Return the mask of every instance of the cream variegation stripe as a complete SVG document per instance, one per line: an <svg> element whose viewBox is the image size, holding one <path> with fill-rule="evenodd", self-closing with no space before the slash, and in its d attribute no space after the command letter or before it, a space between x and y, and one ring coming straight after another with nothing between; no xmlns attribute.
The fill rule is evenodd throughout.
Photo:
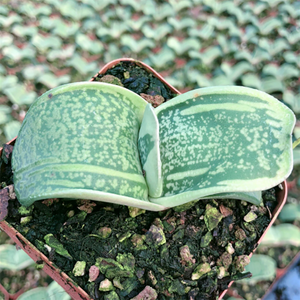
<svg viewBox="0 0 300 300"><path fill-rule="evenodd" d="M176 181L177 180L181 180L185 178L192 177L194 177L205 174L206 173L209 171L210 167L206 167L208 168L202 168L194 170L188 170L184 172L180 172L169 175L168 174L167 180L172 180Z"/></svg>
<svg viewBox="0 0 300 300"><path fill-rule="evenodd" d="M250 107L246 105L234 103L229 103L209 104L202 104L181 110L180 114L184 116L189 115L193 115L198 113L202 113L215 110L220 110L220 109L224 110L228 110L232 111L234 106L234 110L237 111L250 112L254 112L255 108Z"/></svg>
<svg viewBox="0 0 300 300"><path fill-rule="evenodd" d="M100 167L99 166L83 164L53 164L49 165L41 165L36 167L30 166L27 168L20 171L25 172L26 176L31 176L47 172L76 172L81 173L79 172L93 173L98 175L100 174L105 176L109 176L122 178L141 183L145 183L144 177L140 174L129 173L117 171L112 169Z"/></svg>

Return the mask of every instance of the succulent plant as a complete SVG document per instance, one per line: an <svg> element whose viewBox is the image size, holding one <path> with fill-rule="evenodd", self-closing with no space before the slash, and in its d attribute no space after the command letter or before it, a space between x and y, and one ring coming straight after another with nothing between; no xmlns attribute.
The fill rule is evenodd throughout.
<svg viewBox="0 0 300 300"><path fill-rule="evenodd" d="M213 87L194 90L178 96L161 105L155 109L141 97L125 88L105 83L84 83L64 84L47 92L33 103L24 121L13 151L12 165L16 195L21 204L27 206L40 199L53 198L76 198L110 202L152 210L162 210L198 199L217 198L223 197L245 200L259 205L261 199L261 191L272 187L280 183L290 174L292 167L292 145L291 134L296 120L291 110L270 95L253 89L241 87Z"/></svg>

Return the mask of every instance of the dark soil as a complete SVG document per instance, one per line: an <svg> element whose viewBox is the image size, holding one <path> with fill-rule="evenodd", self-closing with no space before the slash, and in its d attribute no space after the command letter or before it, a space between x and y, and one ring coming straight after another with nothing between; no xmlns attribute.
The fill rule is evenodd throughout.
<svg viewBox="0 0 300 300"><path fill-rule="evenodd" d="M163 98L163 102L167 101L172 98L178 95L174 93L165 85L161 81L155 77L150 73L141 67L137 66L134 62L121 62L113 68L108 70L105 74L98 74L91 79L94 81L102 81L119 85L121 85L130 90L140 95L148 101L147 97L144 95L148 95L153 97L157 96L161 96ZM117 77L120 80L119 83L114 82L112 77L109 76Z"/></svg>
<svg viewBox="0 0 300 300"><path fill-rule="evenodd" d="M273 211L276 205L275 188L263 193L264 206L258 207L246 202L237 200L201 200L161 212L155 212L130 209L125 206L82 200L50 199L36 202L28 208L21 207L17 200L9 200L7 221L19 231L63 271L95 299L116 300L127 300L136 296L148 286L151 293L158 293L157 297L146 299L196 299L216 299L220 291L225 289L230 281L249 276L249 274L243 275L244 265L249 262L247 257L256 247L258 240L270 222L269 211ZM113 75L124 81L125 87L141 78L134 72L146 72L130 63L118 66L110 71ZM2 187L7 190L6 185L11 178L10 161L12 147L4 147L1 171L5 169L5 178L8 182L3 182ZM77 261L86 261L85 275L75 276L72 271ZM150 93L157 90L153 84L156 80L147 73L149 78L143 90ZM89 282L89 269L95 264L101 271L94 281ZM258 217L247 224L243 218L251 211ZM136 78L131 83L121 78L120 73L129 72L129 78ZM166 99L172 98L165 87L160 89L161 95Z"/></svg>

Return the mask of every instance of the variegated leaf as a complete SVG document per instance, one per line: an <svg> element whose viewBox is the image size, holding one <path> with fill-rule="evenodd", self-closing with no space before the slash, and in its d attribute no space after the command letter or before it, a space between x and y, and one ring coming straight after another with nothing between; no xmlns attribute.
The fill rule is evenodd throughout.
<svg viewBox="0 0 300 300"><path fill-rule="evenodd" d="M153 202L168 206L175 206L193 200L215 194L233 192L247 192L263 190L275 186L285 179L290 174L292 167L292 150L291 135L295 122L295 117L291 110L274 98L265 93L253 89L241 87L211 87L191 91L181 95L155 109L159 124L160 153L162 164L163 190L162 198L150 198Z"/></svg>
<svg viewBox="0 0 300 300"><path fill-rule="evenodd" d="M76 83L64 85L46 92L33 103L24 121L13 151L12 165L14 173L15 190L19 201L24 205L29 205L38 199L53 198L82 198L122 204L155 210L160 210L165 207L148 202L148 189L142 173L137 146L139 130L147 102L134 93L124 88L102 83Z"/></svg>

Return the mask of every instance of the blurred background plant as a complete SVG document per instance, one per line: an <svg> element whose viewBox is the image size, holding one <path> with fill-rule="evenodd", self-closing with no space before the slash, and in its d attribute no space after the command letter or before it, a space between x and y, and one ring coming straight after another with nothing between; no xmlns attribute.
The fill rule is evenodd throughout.
<svg viewBox="0 0 300 300"><path fill-rule="evenodd" d="M151 0L144 1L134 0L47 0L43 1L11 0L2 0L0 7L0 144L4 143L16 136L26 113L34 99L49 89L65 83L89 80L106 63L119 57L131 57L144 61L161 73L170 83L183 92L198 87L217 85L241 85L256 88L271 94L293 109L299 120L300 112L300 2L291 0L227 0L171 0L167 1ZM276 224L256 253L262 255L252 260L252 268L259 258L267 267L260 271L268 270L265 275L257 275L256 280L233 285L246 300L259 299L275 277L274 269L285 267L299 250L300 240L300 220L299 179L300 147L294 150L295 168L289 180L290 191L288 201ZM300 138L300 124L298 121L294 131L295 138Z"/></svg>

